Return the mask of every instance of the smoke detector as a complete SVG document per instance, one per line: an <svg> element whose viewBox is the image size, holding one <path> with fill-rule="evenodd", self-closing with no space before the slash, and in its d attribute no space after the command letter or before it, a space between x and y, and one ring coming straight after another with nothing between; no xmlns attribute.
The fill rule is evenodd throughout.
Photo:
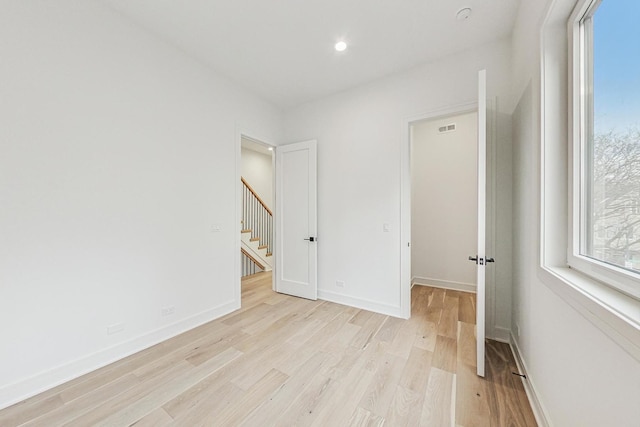
<svg viewBox="0 0 640 427"><path fill-rule="evenodd" d="M456 14L456 19L459 21L465 21L469 19L473 10L470 8L464 8L459 10Z"/></svg>

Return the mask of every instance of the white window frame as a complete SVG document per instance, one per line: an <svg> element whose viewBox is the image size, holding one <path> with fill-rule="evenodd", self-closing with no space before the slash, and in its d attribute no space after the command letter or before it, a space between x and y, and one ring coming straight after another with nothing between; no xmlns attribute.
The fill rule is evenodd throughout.
<svg viewBox="0 0 640 427"><path fill-rule="evenodd" d="M533 138L540 140L539 223L539 244L537 277L544 285L592 323L633 357L640 362L640 299L606 284L606 280L596 279L594 275L585 273L568 265L568 255L573 251L574 175L574 152L575 116L578 112L573 84L578 52L573 47L577 36L575 24L581 8L583 13L588 0L554 0L549 2L540 30L540 57L539 80L533 79L533 90L539 94L539 105L534 97L534 108L538 107L540 126Z"/></svg>
<svg viewBox="0 0 640 427"><path fill-rule="evenodd" d="M585 148L590 135L589 104L592 100L587 94L587 88L593 84L586 71L587 67L592 67L592 56L588 54L593 47L593 40L588 38L582 21L585 16L594 12L602 0L579 0L569 20L570 61L572 61L570 80L570 130L570 154L572 165L572 172L570 184L571 201L569 221L569 232L567 262L570 267L582 273L636 298L640 298L640 274L587 256L583 255L580 237L586 233L586 208L583 203L587 195L587 172L585 164Z"/></svg>

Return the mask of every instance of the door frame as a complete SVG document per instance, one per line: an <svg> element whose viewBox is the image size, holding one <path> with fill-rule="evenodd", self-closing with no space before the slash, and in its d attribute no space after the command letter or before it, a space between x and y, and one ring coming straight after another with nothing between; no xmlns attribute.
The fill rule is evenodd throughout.
<svg viewBox="0 0 640 427"><path fill-rule="evenodd" d="M400 311L403 318L410 318L411 312L411 215L411 127L414 123L425 120L430 120L472 112L478 112L478 102L476 100L466 103L454 104L403 119L401 125L401 174L400 219ZM495 254L497 193L496 134L496 126L495 99L488 97L487 118L487 172L486 253ZM486 283L486 321L485 325L486 337L494 339L498 337L495 330L495 268L491 268L487 270Z"/></svg>
<svg viewBox="0 0 640 427"><path fill-rule="evenodd" d="M234 280L235 284L234 289L234 299L237 303L237 307L241 308L241 234L242 226L239 219L242 217L242 199L241 195L242 189L241 185L242 167L242 161L241 154L243 137L263 146L276 148L277 145L272 143L271 139L262 137L251 131L238 126L236 129L235 142L235 196L236 200L235 213L235 221L234 232L236 237L235 242L235 250L234 263L235 267ZM275 202L277 196L277 192L275 184L275 155L272 153L272 179L273 197ZM275 271L277 267L275 261L272 270L272 290L275 290ZM276 213L274 209L273 216L274 225L276 220ZM274 247L272 250L275 254L275 237L274 240Z"/></svg>
<svg viewBox="0 0 640 427"><path fill-rule="evenodd" d="M411 270L411 210L412 206L411 191L411 126L416 123L427 120L433 120L478 111L478 103L475 101L441 108L406 118L402 120L401 177L400 238L400 272L401 290L400 301L401 317L408 319L411 315L411 283L412 279Z"/></svg>
<svg viewBox="0 0 640 427"><path fill-rule="evenodd" d="M401 175L401 201L400 246L401 316L408 319L411 314L411 247L407 245L411 240L411 126L415 123L426 120L433 120L478 111L478 104L476 100L472 102L457 104L430 111L403 119L402 124ZM487 140L487 228L486 241L487 253L493 253L495 245L495 210L496 196L495 189L496 185L495 156L495 128L493 121L492 111L488 111ZM493 293L495 281L495 269L491 267L488 271L486 287L487 336L492 338L495 314L495 307ZM493 106L493 100L488 100L489 107Z"/></svg>

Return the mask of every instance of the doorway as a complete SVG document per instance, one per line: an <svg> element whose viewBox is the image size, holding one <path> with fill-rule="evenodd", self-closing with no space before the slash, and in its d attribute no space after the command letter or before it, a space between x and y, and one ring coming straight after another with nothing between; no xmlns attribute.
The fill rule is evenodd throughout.
<svg viewBox="0 0 640 427"><path fill-rule="evenodd" d="M274 224L273 211L275 198L274 191L274 165L273 146L241 134L240 139L240 205L239 209L241 226L240 235L240 275L243 283L252 276L260 274L263 276L270 275L274 265Z"/></svg>
<svg viewBox="0 0 640 427"><path fill-rule="evenodd" d="M467 261L468 255L476 253L477 243L477 132L477 111L472 111L461 114L422 120L410 124L411 164L411 283L470 292L476 292L476 265Z"/></svg>

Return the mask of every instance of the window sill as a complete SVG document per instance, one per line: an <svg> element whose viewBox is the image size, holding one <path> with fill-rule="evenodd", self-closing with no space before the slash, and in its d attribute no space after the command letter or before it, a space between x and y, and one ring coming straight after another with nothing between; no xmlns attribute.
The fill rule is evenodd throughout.
<svg viewBox="0 0 640 427"><path fill-rule="evenodd" d="M615 290L568 267L544 267L539 270L539 277L546 285L608 336L638 361L640 362L640 301Z"/></svg>

